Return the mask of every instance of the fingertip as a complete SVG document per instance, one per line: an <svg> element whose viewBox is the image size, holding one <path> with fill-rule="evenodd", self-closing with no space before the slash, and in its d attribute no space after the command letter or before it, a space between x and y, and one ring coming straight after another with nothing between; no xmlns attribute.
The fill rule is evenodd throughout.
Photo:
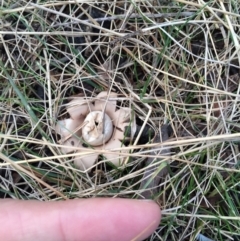
<svg viewBox="0 0 240 241"><path fill-rule="evenodd" d="M159 206L155 201L151 200L136 200L138 206L141 211L141 215L144 221L143 226L143 230L139 235L136 240L140 241L141 240L145 239L148 237L156 230L160 223L161 219L161 211Z"/></svg>
<svg viewBox="0 0 240 241"><path fill-rule="evenodd" d="M115 199L109 199L104 201L104 199L99 199L95 200L100 204L102 202L106 204L111 213L109 216L112 223L116 222L114 226L118 226L118 231L114 234L120 235L118 240L131 240L138 241L143 240L150 236L157 228L161 220L161 212L159 207L155 201L149 200L139 200L121 199L117 198ZM118 224L121 223L121 225Z"/></svg>

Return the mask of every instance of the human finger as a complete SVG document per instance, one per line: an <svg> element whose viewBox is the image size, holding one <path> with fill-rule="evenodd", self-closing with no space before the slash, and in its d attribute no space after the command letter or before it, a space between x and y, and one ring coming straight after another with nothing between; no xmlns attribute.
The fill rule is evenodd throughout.
<svg viewBox="0 0 240 241"><path fill-rule="evenodd" d="M72 241L76 240L93 241L97 240L100 241L117 241L142 240L149 236L157 227L160 221L161 215L159 207L152 201L147 202L136 200L105 198L95 198L91 199L86 199L51 202L28 201L14 200L0 200L0 236L6 241L39 241L45 240L52 241Z"/></svg>

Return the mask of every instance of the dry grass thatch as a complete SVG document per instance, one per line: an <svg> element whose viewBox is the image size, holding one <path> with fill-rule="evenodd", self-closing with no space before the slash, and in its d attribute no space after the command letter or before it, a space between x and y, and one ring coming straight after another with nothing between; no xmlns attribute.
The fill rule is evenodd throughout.
<svg viewBox="0 0 240 241"><path fill-rule="evenodd" d="M239 117L240 67L240 4L238 0L226 1L192 1L186 0L164 1L158 0L91 1L87 0L65 1L13 1L0 1L0 113L1 117L0 130L0 197L5 198L48 200L102 196L115 197L142 198L149 196L157 201L163 211L163 219L158 229L148 240L200 240L203 235L214 240L237 240L240 223L239 153L240 123ZM63 155L60 150L59 138L53 129L56 121L66 117L66 107L72 95L83 94L90 99L103 90L119 92L121 104L131 108L137 116L137 132L133 143L129 142L126 148L131 149L129 160L124 169L113 167L101 159L90 174L80 171L75 168L71 160L75 154ZM167 126L168 135L163 138L161 126Z"/></svg>

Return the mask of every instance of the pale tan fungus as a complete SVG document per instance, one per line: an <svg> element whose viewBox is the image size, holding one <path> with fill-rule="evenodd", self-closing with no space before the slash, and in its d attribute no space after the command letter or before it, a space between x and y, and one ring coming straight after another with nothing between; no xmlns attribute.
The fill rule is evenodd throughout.
<svg viewBox="0 0 240 241"><path fill-rule="evenodd" d="M68 153L76 151L79 153L79 157L74 158L74 162L77 167L82 170L91 170L91 168L96 162L100 153L110 162L117 166L121 165L127 155L120 155L127 152L123 149L120 148L125 146L121 142L124 138L124 133L125 127L130 125L131 109L129 108L120 108L116 111L117 105L117 101L116 100L118 95L114 93L101 92L94 98L87 100L83 97L75 97L69 104L67 111L71 117L69 118L58 122L55 129L57 133L61 135L61 139L60 141L64 147L60 149L64 153ZM112 150L118 148L122 150L117 152L112 152ZM76 150L80 147L81 151ZM103 113L105 114L103 119Z"/></svg>
<svg viewBox="0 0 240 241"><path fill-rule="evenodd" d="M83 127L82 132L82 136L85 141L92 146L99 146L104 144L108 142L111 137L113 132L113 126L112 121L108 115L103 113L102 111L91 111L87 116L84 121L86 122L86 125Z"/></svg>

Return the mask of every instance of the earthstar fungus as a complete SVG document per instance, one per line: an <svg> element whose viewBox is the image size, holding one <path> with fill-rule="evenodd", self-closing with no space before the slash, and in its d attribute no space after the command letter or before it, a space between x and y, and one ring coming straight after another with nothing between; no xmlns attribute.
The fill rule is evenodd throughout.
<svg viewBox="0 0 240 241"><path fill-rule="evenodd" d="M130 108L122 107L120 106L117 110L117 101L118 93L109 92L111 93L101 92L95 98L87 99L84 97L74 97L69 103L67 110L70 116L70 118L58 121L57 125L55 127L56 132L61 135L60 143L64 146L60 149L65 154L73 152L79 153L79 156L74 158L74 162L75 166L82 170L91 170L91 168L96 162L100 154L104 156L106 160L117 166L121 165L127 157L128 150L120 149L125 146L122 142L125 137L124 133L126 126L134 130L135 117L132 118L132 112ZM118 148L120 151L115 152L111 151ZM78 150L80 146L81 151Z"/></svg>

